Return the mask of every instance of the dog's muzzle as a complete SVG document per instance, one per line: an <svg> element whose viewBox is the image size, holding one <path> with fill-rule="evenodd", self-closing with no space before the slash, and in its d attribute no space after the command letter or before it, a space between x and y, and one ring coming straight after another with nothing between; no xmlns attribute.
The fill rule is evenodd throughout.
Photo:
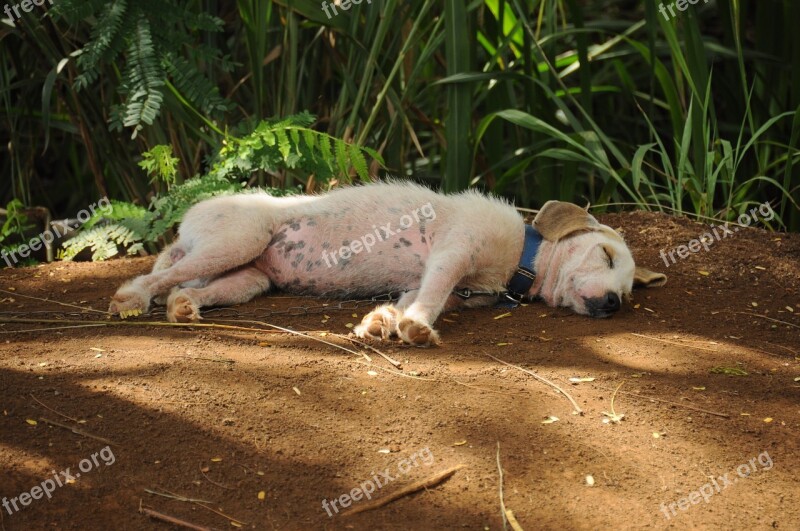
<svg viewBox="0 0 800 531"><path fill-rule="evenodd" d="M589 316L596 318L605 318L609 317L620 310L621 304L619 296L613 292L608 292L605 296L601 297L585 298L585 303Z"/></svg>

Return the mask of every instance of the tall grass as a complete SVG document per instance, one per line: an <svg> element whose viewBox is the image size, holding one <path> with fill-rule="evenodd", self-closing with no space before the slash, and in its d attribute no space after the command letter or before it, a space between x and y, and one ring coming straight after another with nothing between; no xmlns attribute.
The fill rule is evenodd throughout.
<svg viewBox="0 0 800 531"><path fill-rule="evenodd" d="M800 18L800 4L790 0L714 0L694 6L668 21L659 13L657 1L565 0L385 0L359 4L328 19L317 0L239 0L231 4L214 0L188 0L184 9L215 14L225 22L223 33L200 32L194 45L221 50L221 60L201 64L203 73L233 105L223 116L207 116L171 83L167 85L162 113L132 141L131 131L111 132L107 129L110 107L119 102L120 64L106 65L95 83L78 93L72 87L79 70L71 54L91 39L92 17L74 24L33 12L14 27L0 26L0 148L6 151L0 162L0 203L14 197L69 213L99 194L145 202L153 190L137 167L138 154L157 144L172 144L185 178L201 172L226 135L244 133L261 119L309 110L319 118L314 128L380 150L391 173L454 190L476 185L533 207L551 198L599 204L625 204L686 214L731 217L755 202L772 201L785 226L800 231L800 44L792 24ZM291 186L298 176L257 174L255 183ZM184 47L175 53L191 59L193 51Z"/></svg>

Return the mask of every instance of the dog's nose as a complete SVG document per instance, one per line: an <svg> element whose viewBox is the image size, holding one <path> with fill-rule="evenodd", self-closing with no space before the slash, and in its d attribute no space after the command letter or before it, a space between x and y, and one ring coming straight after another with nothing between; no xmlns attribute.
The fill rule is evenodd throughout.
<svg viewBox="0 0 800 531"><path fill-rule="evenodd" d="M621 306L621 302L619 297L616 293L612 292L608 292L605 297L602 309L609 312L615 312L619 311Z"/></svg>

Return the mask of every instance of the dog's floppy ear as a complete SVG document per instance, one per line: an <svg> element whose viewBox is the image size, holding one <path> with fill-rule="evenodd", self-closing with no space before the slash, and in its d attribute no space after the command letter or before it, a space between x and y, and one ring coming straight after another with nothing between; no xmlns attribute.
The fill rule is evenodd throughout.
<svg viewBox="0 0 800 531"><path fill-rule="evenodd" d="M635 268L634 279L634 287L660 287L666 284L667 280L667 276L661 273L657 273L647 269L638 266Z"/></svg>
<svg viewBox="0 0 800 531"><path fill-rule="evenodd" d="M578 231L587 230L600 230L600 225L594 217L577 205L570 203L551 200L544 204L533 221L533 225L543 238L550 241L556 241Z"/></svg>

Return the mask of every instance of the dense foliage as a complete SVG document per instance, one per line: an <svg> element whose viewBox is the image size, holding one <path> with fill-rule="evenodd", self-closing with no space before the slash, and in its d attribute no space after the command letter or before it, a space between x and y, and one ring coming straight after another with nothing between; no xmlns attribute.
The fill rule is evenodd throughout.
<svg viewBox="0 0 800 531"><path fill-rule="evenodd" d="M750 205L770 200L788 228L800 230L800 42L793 24L800 19L800 3L788 0L710 0L671 14L652 0L372 0L328 16L318 0L187 0L59 0L0 25L0 201L45 206L66 217L103 195L155 212L150 201L195 176L280 189L313 189L377 173L383 161L389 174L422 180L451 191L475 185L516 199L518 204L531 207L553 198L607 205L635 203L642 207L729 219ZM168 145L176 167L171 177L152 179L154 147ZM151 166L138 166L149 150Z"/></svg>

